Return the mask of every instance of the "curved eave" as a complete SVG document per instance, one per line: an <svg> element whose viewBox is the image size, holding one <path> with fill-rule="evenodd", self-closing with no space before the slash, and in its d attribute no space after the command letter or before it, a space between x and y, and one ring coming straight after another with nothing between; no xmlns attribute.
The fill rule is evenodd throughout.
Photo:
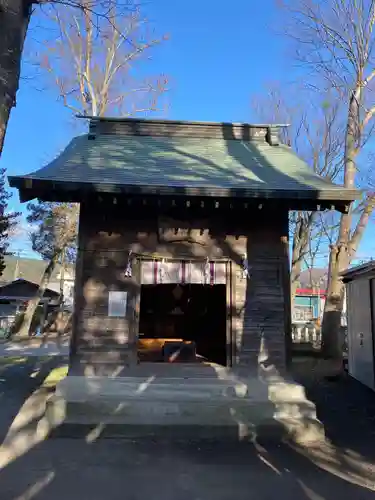
<svg viewBox="0 0 375 500"><path fill-rule="evenodd" d="M215 187L194 187L142 185L124 185L105 183L95 184L87 182L58 181L17 176L8 176L10 187L19 189L20 199L23 202L37 198L47 201L63 201L80 202L88 195L95 193L121 194L125 195L194 197L215 198L229 198L247 200L290 200L292 204L289 210L313 210L311 203L316 204L316 210L327 208L334 208L342 212L347 212L351 202L361 198L361 193L356 190L335 189L315 190L255 189L230 189ZM299 202L293 207L293 201ZM320 208L319 204L325 205Z"/></svg>

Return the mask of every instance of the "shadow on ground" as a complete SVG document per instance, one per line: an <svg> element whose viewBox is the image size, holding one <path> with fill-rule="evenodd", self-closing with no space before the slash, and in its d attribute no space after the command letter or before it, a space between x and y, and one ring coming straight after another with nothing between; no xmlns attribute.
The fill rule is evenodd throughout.
<svg viewBox="0 0 375 500"><path fill-rule="evenodd" d="M53 358L42 362L36 358L14 366L0 367L2 393L0 411L1 436L6 436L2 445L0 480L0 496L1 500L98 499L130 499L139 500L147 498L168 500L229 499L249 500L278 499L371 499L375 497L374 426L375 395L347 377L335 382L311 382L308 378L303 381L311 398L316 402L319 415L326 428L326 434L333 443L305 450L285 444L210 442L195 441L173 442L167 439L139 440L102 439L89 443L84 439L36 439L38 416L49 391L40 385L51 370L64 363L62 359Z"/></svg>
<svg viewBox="0 0 375 500"><path fill-rule="evenodd" d="M26 357L21 355L0 358L0 438L2 443L12 423L29 397L36 391L51 372L51 371L60 366L66 364L67 358L62 356L40 357Z"/></svg>
<svg viewBox="0 0 375 500"><path fill-rule="evenodd" d="M319 420L323 423L326 435L332 444L338 448L350 450L353 455L357 454L364 457L368 460L375 463L375 392L355 380L344 372L341 377L329 379L295 375L295 379L304 385L309 400L315 403Z"/></svg>

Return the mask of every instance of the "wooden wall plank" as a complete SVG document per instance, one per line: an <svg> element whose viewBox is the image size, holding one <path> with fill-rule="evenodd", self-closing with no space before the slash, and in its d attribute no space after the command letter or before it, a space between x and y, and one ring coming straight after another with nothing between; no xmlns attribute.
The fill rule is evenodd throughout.
<svg viewBox="0 0 375 500"><path fill-rule="evenodd" d="M80 243L80 255L82 270L77 276L76 295L75 343L80 356L87 357L91 350L90 359L108 359L108 352L123 350L128 363L134 363L139 317L140 271L135 260L133 278L124 277L129 251L144 255L156 253L165 257L184 258L203 258L207 255L230 261L232 273L227 297L232 296L230 328L233 336L234 364L254 371L258 366L261 346L269 353L266 362L275 364L279 370L284 370L286 357L285 331L287 327L288 275L288 264L285 252L285 233L287 212L271 221L268 227L262 228L251 222L251 217L233 236L231 227L222 227L222 233L226 233L226 237L214 238L215 231L205 231L205 241L197 243L187 241L160 243L157 237L154 219L150 216L149 224L144 219L139 232L132 223L128 232L127 220L120 215L112 220L107 233L95 206L87 206L82 208ZM110 290L128 291L128 310L125 318L108 318L108 294ZM250 267L249 279L243 279L241 263L245 253Z"/></svg>

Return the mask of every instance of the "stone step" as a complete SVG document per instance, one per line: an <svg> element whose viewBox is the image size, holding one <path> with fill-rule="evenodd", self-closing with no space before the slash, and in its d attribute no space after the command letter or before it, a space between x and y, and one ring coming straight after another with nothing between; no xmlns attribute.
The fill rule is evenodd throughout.
<svg viewBox="0 0 375 500"><path fill-rule="evenodd" d="M215 400L226 402L245 401L247 405L257 401L271 402L275 404L308 404L303 387L297 384L277 383L270 386L255 379L244 380L233 378L226 379L193 377L155 377L151 376L145 377L82 377L68 376L57 385L56 394L70 401L78 402L82 401L101 400L132 401L136 400L161 401L184 401L211 402ZM313 407L313 403L308 403Z"/></svg>
<svg viewBox="0 0 375 500"><path fill-rule="evenodd" d="M126 371L126 377L87 377L70 375L58 384L55 395L47 406L47 412L53 427L59 424L85 426L125 426L130 432L148 435L151 428L157 435L160 429L169 428L172 434L194 437L197 430L206 435L219 435L222 428L227 429L229 434L247 435L259 427L283 428L288 435L307 435L316 436L304 439L316 440L324 435L321 425L316 418L315 405L307 399L303 387L291 380L286 380L279 377L271 377L266 381L257 376L247 378L223 367L200 366L195 364L174 366L161 363L160 366L135 366Z"/></svg>
<svg viewBox="0 0 375 500"><path fill-rule="evenodd" d="M46 414L52 428L59 428L57 435L61 436L78 437L87 436L96 430L104 431L103 437L122 437L126 438L165 437L172 439L241 439L255 435L279 440L288 436L298 436L298 440L313 441L324 439L323 427L309 407L304 410L300 407L299 415L294 417L277 413L271 403L249 405L197 404L188 403L144 402L137 401L129 403L105 404L98 402L70 403L62 410L63 401L57 399L49 401Z"/></svg>
<svg viewBox="0 0 375 500"><path fill-rule="evenodd" d="M69 402L70 415L74 417L74 422L78 418L92 418L92 422L100 421L110 423L119 423L123 422L162 425L162 424L181 425L194 424L199 420L200 424L219 425L230 425L239 420L244 420L249 422L256 421L260 418L274 418L278 419L291 417L296 418L315 418L315 409L309 404L300 404L291 408L284 407L279 409L269 402L250 402L246 400L231 402L212 400L204 402L192 401L160 401L140 400L124 401L93 400L84 402Z"/></svg>
<svg viewBox="0 0 375 500"><path fill-rule="evenodd" d="M64 423L53 430L50 435L51 438L69 438L84 439L89 442L105 439L144 440L156 442L165 441L182 442L186 441L199 443L209 441L218 442L230 442L252 440L254 433L257 437L257 440L263 442L280 442L288 439L288 433L282 425L264 425L258 426L250 432L243 431L236 426L206 426L202 425L186 426L155 425L105 424L94 425L85 423Z"/></svg>

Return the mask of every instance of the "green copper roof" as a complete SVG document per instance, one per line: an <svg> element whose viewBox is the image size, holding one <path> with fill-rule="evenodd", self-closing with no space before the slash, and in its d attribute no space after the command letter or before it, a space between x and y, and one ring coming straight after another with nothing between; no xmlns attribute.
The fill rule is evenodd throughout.
<svg viewBox="0 0 375 500"><path fill-rule="evenodd" d="M108 135L103 134L91 139L86 135L74 138L62 154L45 167L29 175L9 178L11 186L21 188L32 187L34 180L45 183L64 183L65 190L75 183L85 187L89 185L99 191L110 191L114 188L123 186L138 189L142 192L166 193L172 190L190 195L237 196L267 196L275 198L293 197L323 200L345 200L350 201L359 197L359 192L346 190L318 176L288 147L284 145L272 146L264 141L250 141L189 137L164 137Z"/></svg>

